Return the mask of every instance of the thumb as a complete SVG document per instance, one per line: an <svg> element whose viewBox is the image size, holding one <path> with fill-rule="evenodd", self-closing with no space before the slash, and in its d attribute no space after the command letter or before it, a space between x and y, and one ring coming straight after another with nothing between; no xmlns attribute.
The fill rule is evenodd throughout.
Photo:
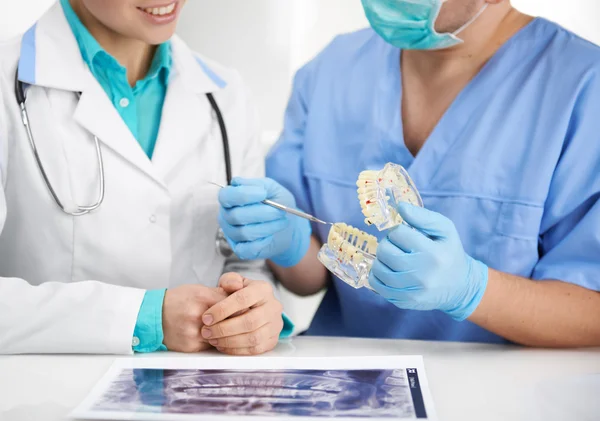
<svg viewBox="0 0 600 421"><path fill-rule="evenodd" d="M226 274L222 275L219 281L219 285L228 295L232 294L237 291L241 290L244 286L244 278L240 274L231 272Z"/></svg>
<svg viewBox="0 0 600 421"><path fill-rule="evenodd" d="M439 213L420 207L407 203L403 202L397 205L398 214L411 226L416 229L431 237L446 237L454 226L452 222L447 218Z"/></svg>

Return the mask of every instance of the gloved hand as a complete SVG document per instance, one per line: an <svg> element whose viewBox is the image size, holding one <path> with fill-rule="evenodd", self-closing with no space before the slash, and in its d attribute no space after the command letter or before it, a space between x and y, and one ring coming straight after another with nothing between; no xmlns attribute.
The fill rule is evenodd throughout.
<svg viewBox="0 0 600 421"><path fill-rule="evenodd" d="M256 179L233 178L231 185L224 188L219 192L219 201L221 205L219 216L219 223L235 254L241 259L247 260L260 259L268 259L283 267L289 267L294 266L300 262L309 248L311 232L311 227L309 221L286 213L260 202L269 199L292 208L296 207L295 199L289 191L273 180L268 178Z"/></svg>
<svg viewBox="0 0 600 421"><path fill-rule="evenodd" d="M441 310L459 322L470 316L479 304L486 289L488 277L488 267L465 253L458 233L453 223L441 214L402 202L398 207L398 212L413 229L404 225L398 226L388 234L387 238L380 242L377 251L377 259L373 265L369 280L371 286L381 295L400 308L415 310Z"/></svg>

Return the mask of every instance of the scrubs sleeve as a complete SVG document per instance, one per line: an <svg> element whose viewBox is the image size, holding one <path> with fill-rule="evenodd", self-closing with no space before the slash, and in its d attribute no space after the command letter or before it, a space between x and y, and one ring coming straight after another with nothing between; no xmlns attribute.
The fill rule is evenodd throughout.
<svg viewBox="0 0 600 421"><path fill-rule="evenodd" d="M284 120L284 129L278 141L269 152L266 161L266 171L267 177L274 179L290 191L295 197L299 209L314 214L308 191L307 181L304 175L304 140L306 123L308 111L308 98L310 91L310 79L312 68L315 64L314 60L298 71L294 79L293 88L286 110Z"/></svg>
<svg viewBox="0 0 600 421"><path fill-rule="evenodd" d="M583 79L582 88L574 105L566 138L550 187L541 224L540 251L541 257L533 272L533 278L539 280L557 280L570 283L596 291L600 291L600 126L598 118L600 114L600 79L594 75Z"/></svg>

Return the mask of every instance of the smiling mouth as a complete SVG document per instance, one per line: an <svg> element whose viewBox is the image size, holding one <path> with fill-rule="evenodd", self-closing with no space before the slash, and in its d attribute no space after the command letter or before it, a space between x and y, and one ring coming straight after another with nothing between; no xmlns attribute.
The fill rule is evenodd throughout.
<svg viewBox="0 0 600 421"><path fill-rule="evenodd" d="M150 8L137 8L140 10L150 15L155 16L168 16L174 13L176 6L176 2L174 2L166 6Z"/></svg>

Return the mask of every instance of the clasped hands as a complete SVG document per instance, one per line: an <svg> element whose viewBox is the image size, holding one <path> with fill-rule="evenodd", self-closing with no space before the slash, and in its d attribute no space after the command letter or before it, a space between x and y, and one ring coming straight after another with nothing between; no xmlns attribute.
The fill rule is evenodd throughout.
<svg viewBox="0 0 600 421"><path fill-rule="evenodd" d="M221 352L232 355L256 355L272 350L276 345L283 326L282 306L273 294L273 288L268 282L248 280L236 273L228 273L221 276L218 288L211 288L199 285L186 285L167 290L163 305L163 322L164 344L169 350L189 353L202 351L214 347Z"/></svg>

